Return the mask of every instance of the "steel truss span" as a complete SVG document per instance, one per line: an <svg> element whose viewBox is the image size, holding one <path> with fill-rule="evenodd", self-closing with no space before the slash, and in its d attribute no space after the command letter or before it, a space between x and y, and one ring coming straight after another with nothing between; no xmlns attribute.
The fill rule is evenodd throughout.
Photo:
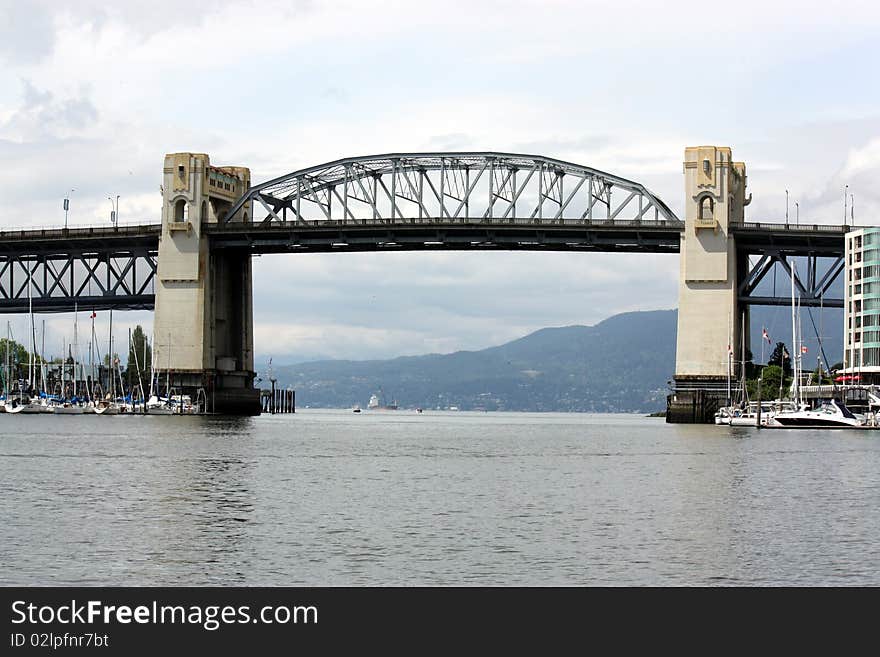
<svg viewBox="0 0 880 657"><path fill-rule="evenodd" d="M118 249L113 251L82 252L78 253L0 254L0 312L18 313L27 311L32 306L35 311L63 312L75 310L142 309L152 309L155 304L155 282L157 258L155 249Z"/></svg>
<svg viewBox="0 0 880 657"><path fill-rule="evenodd" d="M548 223L634 222L682 224L666 204L641 184L592 168L540 156L488 152L484 153L432 153L392 154L347 158L290 173L253 187L226 214L227 219L241 215L240 210L253 201L254 223L295 222L390 223L410 219L450 222L498 221Z"/></svg>
<svg viewBox="0 0 880 657"><path fill-rule="evenodd" d="M740 280L738 287L738 299L740 303L751 305L790 305L791 299L784 284L780 286L781 293L775 295L757 294L759 286L778 263L789 278L793 278L802 307L827 307L844 308L844 298L828 296L844 270L844 256L824 253L819 256L812 254L806 255L806 273L792 268L791 261L795 254L788 254L772 249L765 249L754 264L749 262L747 275Z"/></svg>

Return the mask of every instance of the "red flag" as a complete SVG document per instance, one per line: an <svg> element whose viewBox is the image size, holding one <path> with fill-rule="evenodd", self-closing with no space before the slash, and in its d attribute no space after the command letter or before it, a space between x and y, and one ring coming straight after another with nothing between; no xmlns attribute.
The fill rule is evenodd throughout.
<svg viewBox="0 0 880 657"><path fill-rule="evenodd" d="M801 347L801 352L805 354L806 353L808 353L808 349L805 345Z"/></svg>
<svg viewBox="0 0 880 657"><path fill-rule="evenodd" d="M768 344L772 344L770 337L767 331L767 330L762 327L762 337L767 340Z"/></svg>
<svg viewBox="0 0 880 657"><path fill-rule="evenodd" d="M95 319L96 317L96 313L97 312L93 311L90 316L90 319Z"/></svg>

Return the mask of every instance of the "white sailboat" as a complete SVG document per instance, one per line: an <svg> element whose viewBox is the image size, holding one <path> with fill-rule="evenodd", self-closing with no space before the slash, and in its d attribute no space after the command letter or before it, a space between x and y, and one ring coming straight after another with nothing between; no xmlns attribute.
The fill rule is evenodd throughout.
<svg viewBox="0 0 880 657"><path fill-rule="evenodd" d="M791 261L792 344L795 353L792 359L793 377L791 396L798 407L794 410L781 412L773 416L768 426L776 428L857 428L866 426L864 420L859 418L848 409L842 400L833 399L825 401L816 409L809 409L803 399L800 381L802 352L799 337L795 298L795 285L794 280L796 275L795 262Z"/></svg>

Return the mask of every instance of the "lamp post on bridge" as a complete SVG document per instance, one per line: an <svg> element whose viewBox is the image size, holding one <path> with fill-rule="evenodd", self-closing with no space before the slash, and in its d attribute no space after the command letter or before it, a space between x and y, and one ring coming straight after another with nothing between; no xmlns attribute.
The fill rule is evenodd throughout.
<svg viewBox="0 0 880 657"><path fill-rule="evenodd" d="M789 192L786 188L785 192L786 196L786 205L785 222L787 228L789 224Z"/></svg>
<svg viewBox="0 0 880 657"><path fill-rule="evenodd" d="M114 205L113 198L109 197L108 198L111 202L111 208L112 206L111 215L111 222L115 228L118 224L118 211L120 195L117 195L116 197L115 208Z"/></svg>
<svg viewBox="0 0 880 657"><path fill-rule="evenodd" d="M65 196L63 203L63 208L65 213L65 217L64 228L67 229L68 223L68 216L70 196L76 189L70 189L68 193Z"/></svg>
<svg viewBox="0 0 880 657"><path fill-rule="evenodd" d="M796 200L795 204L796 208L796 226L799 226L799 204Z"/></svg>

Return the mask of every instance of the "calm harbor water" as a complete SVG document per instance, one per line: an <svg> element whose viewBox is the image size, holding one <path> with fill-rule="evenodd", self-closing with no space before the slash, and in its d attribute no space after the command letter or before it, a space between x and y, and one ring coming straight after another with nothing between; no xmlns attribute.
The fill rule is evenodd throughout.
<svg viewBox="0 0 880 657"><path fill-rule="evenodd" d="M244 419L200 417L72 417L0 415L0 585L880 585L880 432L733 429L710 426L666 425L663 420L626 415L407 412L364 413L306 410L293 414Z"/></svg>

